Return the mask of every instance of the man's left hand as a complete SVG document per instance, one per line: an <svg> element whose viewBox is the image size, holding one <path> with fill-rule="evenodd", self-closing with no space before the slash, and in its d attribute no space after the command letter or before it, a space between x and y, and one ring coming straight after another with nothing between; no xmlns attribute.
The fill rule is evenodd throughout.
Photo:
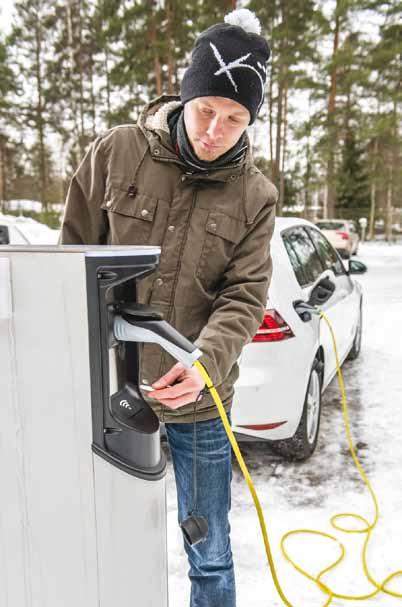
<svg viewBox="0 0 402 607"><path fill-rule="evenodd" d="M205 382L198 370L195 368L188 369L181 363L177 363L164 375L152 384L153 391L148 392L147 395L151 398L159 401L163 404L172 409L176 409L182 406L195 401L199 393L205 387Z"/></svg>

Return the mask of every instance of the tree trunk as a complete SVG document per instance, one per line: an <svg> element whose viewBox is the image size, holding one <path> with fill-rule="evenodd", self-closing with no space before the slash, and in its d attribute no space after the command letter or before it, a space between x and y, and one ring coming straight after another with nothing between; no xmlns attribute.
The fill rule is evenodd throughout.
<svg viewBox="0 0 402 607"><path fill-rule="evenodd" d="M109 73L109 53L107 43L105 43L104 62L106 82L106 96L107 118L107 127L110 128L111 126L110 118L111 116L111 104L110 100L111 94L110 82Z"/></svg>
<svg viewBox="0 0 402 607"><path fill-rule="evenodd" d="M167 73L168 79L167 86L167 90L169 94L174 94L174 85L173 81L174 73L174 63L172 53L174 47L174 43L172 33L172 13L171 0L166 0L165 5L166 9L167 29L166 33L167 35L167 45L166 43L167 55L166 59L167 61Z"/></svg>
<svg viewBox="0 0 402 607"><path fill-rule="evenodd" d="M90 80L90 88L91 108L92 130L92 137L95 138L96 136L96 103L94 89L94 84L93 65L92 52L89 60Z"/></svg>
<svg viewBox="0 0 402 607"><path fill-rule="evenodd" d="M269 150L270 156L271 176L273 180L273 167L274 163L273 142L273 114L272 110L273 106L273 66L271 62L270 79L269 78L268 100L268 105L269 105L268 109L269 121Z"/></svg>
<svg viewBox="0 0 402 607"><path fill-rule="evenodd" d="M155 8L157 4L156 0L152 0L150 4L150 12L151 10L150 23L148 37L149 37L150 45L153 51L154 61L153 59L154 67L155 82L156 94L157 96L161 95L163 90L162 79L162 74L160 58L156 44L157 37L155 17Z"/></svg>
<svg viewBox="0 0 402 607"><path fill-rule="evenodd" d="M374 239L375 233L375 227L376 201L376 180L375 182L376 175L376 171L378 148L378 138L376 137L374 145L373 155L372 172L372 180L370 188L370 204L369 227L367 237L368 241Z"/></svg>
<svg viewBox="0 0 402 607"><path fill-rule="evenodd" d="M6 199L6 138L4 136L0 135L0 213L4 212L4 208Z"/></svg>
<svg viewBox="0 0 402 607"><path fill-rule="evenodd" d="M275 159L273 169L274 182L281 191L281 167L282 150L284 119L284 114L285 96L287 77L287 67L282 60L279 65L278 82L277 122L276 127ZM281 14L281 25L285 33L287 27L286 0L281 0L280 4ZM286 34L284 33L281 38L278 56L283 56L287 59L286 49L287 43ZM280 195L277 207L277 212L280 216L283 204L283 199ZM283 191L283 183L282 188Z"/></svg>
<svg viewBox="0 0 402 607"><path fill-rule="evenodd" d="M74 45L73 30L72 4L74 0L68 0L66 7L67 33L70 61L71 78L73 79L75 71L75 67L73 47ZM78 117L77 105L75 95L75 87L73 87L71 98L72 120L73 118L75 131L74 144L75 152L78 159L82 157L80 150L80 131Z"/></svg>
<svg viewBox="0 0 402 607"><path fill-rule="evenodd" d="M369 228L367 236L367 240L372 240L374 237L374 224L375 220L376 202L376 186L375 182L372 182L370 188L370 209L369 224Z"/></svg>
<svg viewBox="0 0 402 607"><path fill-rule="evenodd" d="M47 206L48 202L47 197L47 168L45 142L44 124L43 111L44 113L43 100L42 69L41 61L42 59L42 38L41 25L39 19L39 15L37 15L37 20L35 26L35 39L36 43L35 50L36 55L35 68L36 90L37 94L36 115L36 121L39 143L39 162L40 184L40 190L41 202L43 206L43 211L47 212Z"/></svg>
<svg viewBox="0 0 402 607"><path fill-rule="evenodd" d="M275 156L273 166L273 179L274 183L278 188L280 185L280 164L281 154L282 132L283 104L283 79L282 72L283 68L281 68L279 73L278 84L278 96L277 111L276 134ZM283 201L279 200L277 210L278 214L280 214L280 207L282 206L282 202Z"/></svg>
<svg viewBox="0 0 402 607"><path fill-rule="evenodd" d="M84 95L83 74L82 59L82 5L81 0L77 0L78 24L78 48L75 49L76 63L78 69L79 83L79 98L80 120L80 136L79 145L81 158L84 156L86 144L85 137L85 120L84 116L85 112L84 108L85 104Z"/></svg>
<svg viewBox="0 0 402 607"><path fill-rule="evenodd" d="M394 98L393 105L393 130L392 145L390 153L390 162L389 179L387 189L386 221L386 239L389 243L392 239L393 209L394 188L395 186L394 181L398 168L398 155L399 147L398 143L399 139L398 124L397 102ZM396 92L398 92L399 86L399 82L396 88Z"/></svg>
<svg viewBox="0 0 402 607"><path fill-rule="evenodd" d="M286 64L284 70L285 75L285 79L283 91L284 100L283 111L283 125L282 150L282 154L280 174L279 189L279 199L280 213L282 212L282 208L284 203L285 183L285 168L287 148L287 139L288 117L288 69Z"/></svg>
<svg viewBox="0 0 402 607"><path fill-rule="evenodd" d="M387 185L386 209L385 218L385 240L389 243L392 239L392 224L393 208L392 204L393 196L393 161L391 156L389 172L389 177Z"/></svg>
<svg viewBox="0 0 402 607"><path fill-rule="evenodd" d="M327 118L328 138L327 183L328 192L327 203L327 216L332 219L335 215L335 201L336 197L334 180L335 176L335 149L337 140L335 124L336 95L337 91L337 69L335 61L339 45L340 18L338 14L339 0L337 0L336 7L336 15L332 58L333 64L331 72L331 78L330 91L328 103L328 114Z"/></svg>

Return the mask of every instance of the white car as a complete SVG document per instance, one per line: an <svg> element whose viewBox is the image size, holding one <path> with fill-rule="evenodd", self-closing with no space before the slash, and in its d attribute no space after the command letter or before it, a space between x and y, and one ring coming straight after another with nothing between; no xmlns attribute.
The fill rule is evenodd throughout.
<svg viewBox="0 0 402 607"><path fill-rule="evenodd" d="M289 458L303 460L313 453L318 439L321 408L321 394L336 373L336 365L330 332L324 320L310 311L307 302L327 314L335 333L340 361L357 357L360 351L362 328L362 290L360 285L351 278L351 274L366 272L366 265L356 260L349 260L347 269L340 257L322 233L311 223L303 219L277 218L271 245L273 272L266 312L263 323L252 342L245 347L239 360L240 373L236 386L232 417L232 427L239 439L270 440L272 448Z"/></svg>
<svg viewBox="0 0 402 607"><path fill-rule="evenodd" d="M59 236L59 230L52 229L45 225L31 218L9 215L0 214L0 245L36 245L57 244Z"/></svg>

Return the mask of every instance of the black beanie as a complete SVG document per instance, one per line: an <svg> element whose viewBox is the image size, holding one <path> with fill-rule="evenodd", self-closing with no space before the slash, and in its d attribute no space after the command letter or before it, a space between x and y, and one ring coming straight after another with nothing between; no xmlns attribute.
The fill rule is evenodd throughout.
<svg viewBox="0 0 402 607"><path fill-rule="evenodd" d="M181 100L183 104L197 97L210 96L218 96L232 99L247 108L251 115L250 124L254 122L263 102L266 77L266 64L270 55L270 49L266 40L260 34L261 29L259 21L253 13L247 9L238 9L228 14L225 18L225 22L212 26L198 36L192 54L191 64L184 74L181 86Z"/></svg>

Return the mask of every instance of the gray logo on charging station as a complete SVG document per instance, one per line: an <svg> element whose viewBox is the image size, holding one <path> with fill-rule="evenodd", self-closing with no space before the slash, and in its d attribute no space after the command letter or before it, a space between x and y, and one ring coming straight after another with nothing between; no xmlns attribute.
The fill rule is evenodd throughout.
<svg viewBox="0 0 402 607"><path fill-rule="evenodd" d="M132 408L126 399L124 399L120 401L120 407L127 409L132 410Z"/></svg>

